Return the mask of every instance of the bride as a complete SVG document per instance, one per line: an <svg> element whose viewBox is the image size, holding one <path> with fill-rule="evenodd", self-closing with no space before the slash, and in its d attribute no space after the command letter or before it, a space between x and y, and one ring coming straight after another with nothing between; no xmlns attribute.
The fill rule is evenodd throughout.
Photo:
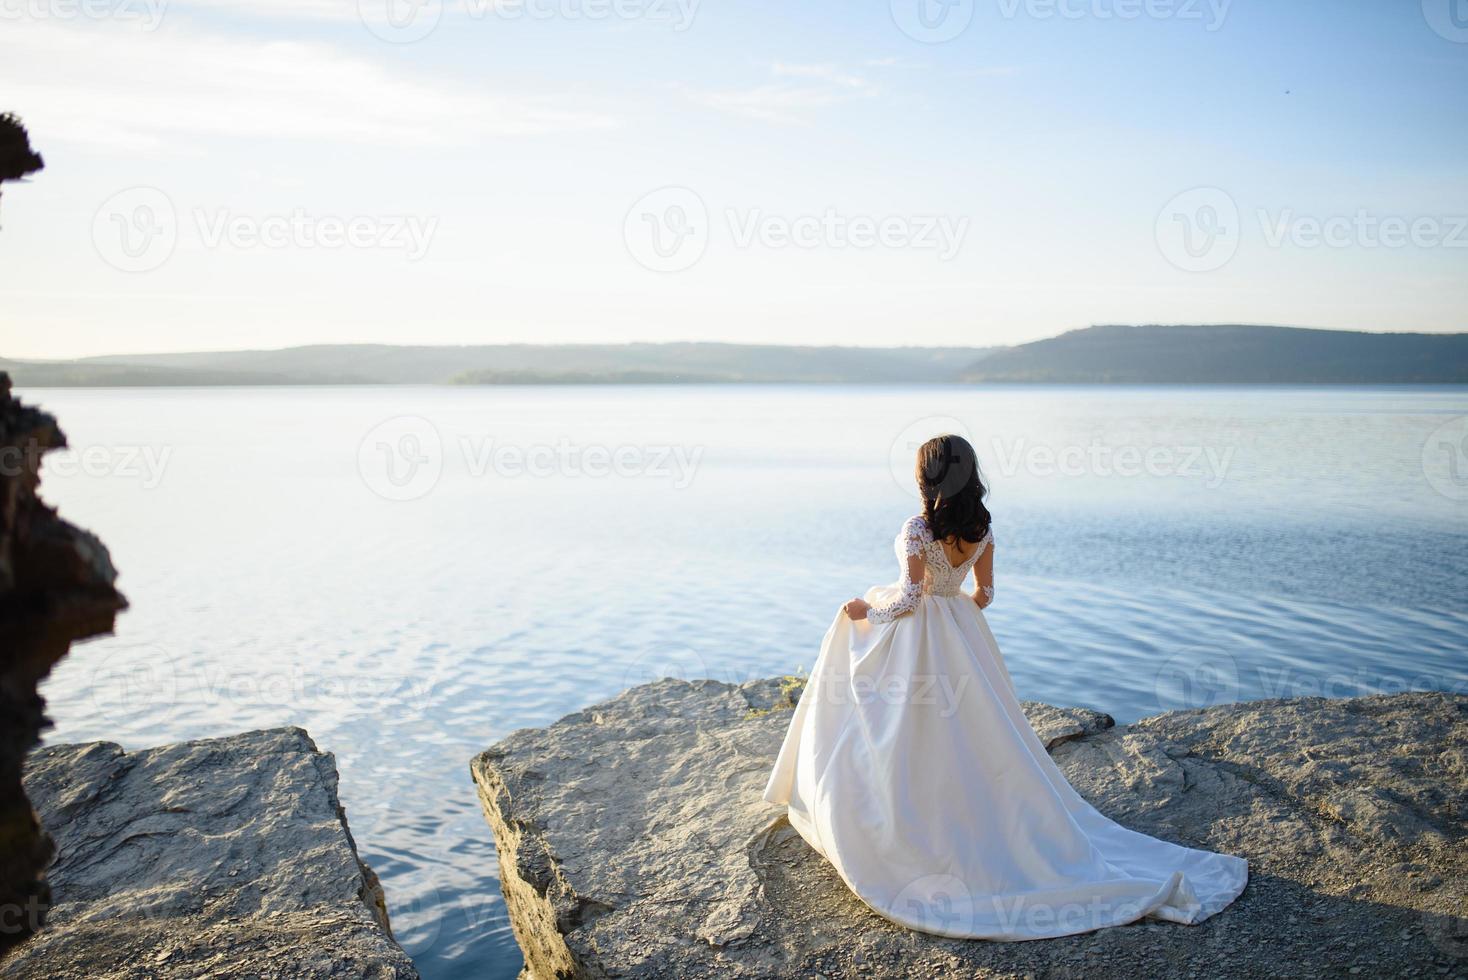
<svg viewBox="0 0 1468 980"><path fill-rule="evenodd" d="M993 601L993 537L975 452L963 438L946 434L920 447L915 468L924 511L906 522L895 541L902 581L848 602L829 629L764 793L766 801L787 805L790 823L868 906L901 925L949 937L1024 940L1070 935L1150 917L1194 925L1223 909L1243 890L1248 866L1243 858L1184 847L1131 831L1103 816L1070 786L1027 722L998 647L981 611ZM971 596L961 589L971 570L976 584Z"/></svg>

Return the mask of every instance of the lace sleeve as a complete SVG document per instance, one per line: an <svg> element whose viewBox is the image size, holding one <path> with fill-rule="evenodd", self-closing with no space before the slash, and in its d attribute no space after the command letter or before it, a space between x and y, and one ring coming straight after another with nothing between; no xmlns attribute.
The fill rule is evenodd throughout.
<svg viewBox="0 0 1468 980"><path fill-rule="evenodd" d="M914 610L918 605L922 596L922 582L910 582L904 574L903 590L895 600L880 607L872 607L868 612L867 619L873 623L888 623L905 614Z"/></svg>
<svg viewBox="0 0 1468 980"><path fill-rule="evenodd" d="M993 581L992 563L988 567L988 575L989 581L986 585L980 576L980 563L976 561L975 570L975 581L977 592L983 596L984 600L979 608L986 608L994 602L995 592ZM986 534L982 547L986 549L992 547L994 542L992 526ZM979 558L983 557L982 551Z"/></svg>
<svg viewBox="0 0 1468 980"><path fill-rule="evenodd" d="M913 582L910 573L908 558L922 554L928 540L926 524L921 517L913 517L905 524L898 542L898 549L902 573L902 591L891 603L869 609L867 619L873 623L887 623L917 608L923 593L922 579Z"/></svg>

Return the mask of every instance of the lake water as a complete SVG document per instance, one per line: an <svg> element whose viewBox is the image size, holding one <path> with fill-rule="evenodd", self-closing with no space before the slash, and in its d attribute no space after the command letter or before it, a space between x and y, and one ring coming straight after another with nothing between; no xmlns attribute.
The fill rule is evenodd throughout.
<svg viewBox="0 0 1468 980"><path fill-rule="evenodd" d="M666 675L738 680L807 668L839 603L898 574L890 540L915 506L908 475L914 444L943 427L967 430L984 461L995 519L997 601L987 613L1022 697L1096 707L1126 721L1170 708L1262 697L1468 687L1468 392L1467 388L809 387L805 386L31 390L21 394L58 415L74 449L48 462L42 492L71 520L96 531L109 546L132 604L113 637L80 646L45 685L57 725L48 742L108 739L132 748L269 726L302 725L339 761L342 794L362 855L383 877L397 934L427 978L513 978L521 964L498 891L494 846L468 776L469 758L515 728L541 725L640 681Z"/></svg>

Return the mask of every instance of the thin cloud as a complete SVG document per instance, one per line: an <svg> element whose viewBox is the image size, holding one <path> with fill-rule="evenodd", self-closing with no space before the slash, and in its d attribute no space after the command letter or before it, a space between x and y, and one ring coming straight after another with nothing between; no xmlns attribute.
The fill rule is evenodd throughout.
<svg viewBox="0 0 1468 980"><path fill-rule="evenodd" d="M28 123L51 139L137 150L154 148L195 136L312 139L356 143L425 146L459 145L481 137L520 136L615 126L613 116L563 105L546 97L481 92L440 79L411 76L322 44L165 33L36 23L20 38L13 32L0 39L0 86L25 112ZM138 71L144 65L161 66L153 81Z"/></svg>
<svg viewBox="0 0 1468 980"><path fill-rule="evenodd" d="M859 76L844 72L832 65L809 65L776 63L771 67L772 74L778 77L813 79L828 82L836 86L855 89L864 89L869 87L867 80Z"/></svg>
<svg viewBox="0 0 1468 980"><path fill-rule="evenodd" d="M928 62L919 60L914 60L892 56L868 59L862 62L862 68L885 70L892 69L928 69L933 66Z"/></svg>
<svg viewBox="0 0 1468 980"><path fill-rule="evenodd" d="M783 125L797 125L807 121L812 113L852 99L876 94L877 88L862 76L847 72L834 65L775 63L769 70L772 77L777 80L746 88L725 90L687 90L688 97L697 104L759 121Z"/></svg>
<svg viewBox="0 0 1468 980"><path fill-rule="evenodd" d="M394 0L258 0L242 3L238 0L166 0L169 9L184 9L215 10L261 20L359 21L369 17L380 22ZM523 0L442 0L440 7L444 14L460 14L472 17L485 17L505 12L510 16L525 17Z"/></svg>
<svg viewBox="0 0 1468 980"><path fill-rule="evenodd" d="M223 10L233 15L244 15L259 19L338 21L358 20L361 16L359 0L251 0L243 5L236 0L168 0L168 7L175 9L199 8Z"/></svg>
<svg viewBox="0 0 1468 980"><path fill-rule="evenodd" d="M999 65L992 66L979 66L957 70L951 74L953 78L1008 77L1018 74L1020 70L1017 66Z"/></svg>
<svg viewBox="0 0 1468 980"><path fill-rule="evenodd" d="M769 85L738 91L710 92L691 92L690 97L698 104L761 121L793 126L805 120L808 111L828 107L840 99L831 93Z"/></svg>

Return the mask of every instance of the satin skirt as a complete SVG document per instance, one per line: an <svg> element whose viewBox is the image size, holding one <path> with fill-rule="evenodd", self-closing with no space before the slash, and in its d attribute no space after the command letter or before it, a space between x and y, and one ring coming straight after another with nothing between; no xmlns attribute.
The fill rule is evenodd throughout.
<svg viewBox="0 0 1468 980"><path fill-rule="evenodd" d="M797 707L764 794L770 803L787 804L790 823L869 907L900 925L947 937L1016 940L1051 938L1152 918L1193 925L1224 909L1246 886L1248 871L1245 859L1177 845L1129 830L1104 816L1073 791L1024 716L1005 664L981 611L968 596L929 596L912 613L886 625L853 620L838 612ZM876 605L895 598L895 587L879 587L865 597Z"/></svg>

